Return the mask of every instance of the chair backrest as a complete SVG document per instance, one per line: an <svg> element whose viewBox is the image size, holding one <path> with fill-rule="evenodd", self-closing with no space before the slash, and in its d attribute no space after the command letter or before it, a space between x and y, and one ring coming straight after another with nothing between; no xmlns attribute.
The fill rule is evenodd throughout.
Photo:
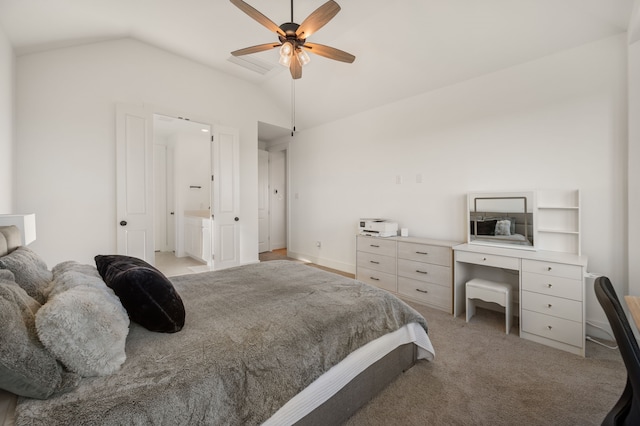
<svg viewBox="0 0 640 426"><path fill-rule="evenodd" d="M626 422L623 424L640 424L635 421L640 422L640 350L637 341L611 282L607 277L600 277L595 280L594 288L597 298L607 317L615 337L623 361L627 370L628 382L631 386L633 390L632 406L629 415L635 418L632 423Z"/></svg>

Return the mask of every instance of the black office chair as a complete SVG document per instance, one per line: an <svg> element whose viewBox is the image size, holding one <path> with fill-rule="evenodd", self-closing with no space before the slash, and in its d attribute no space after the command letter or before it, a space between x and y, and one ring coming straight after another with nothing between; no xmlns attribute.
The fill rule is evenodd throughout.
<svg viewBox="0 0 640 426"><path fill-rule="evenodd" d="M610 280L606 277L600 277L595 280L595 291L597 298L607 317L612 329L627 371L627 381L623 393L618 401L605 418L602 425L640 425L640 349L626 316Z"/></svg>

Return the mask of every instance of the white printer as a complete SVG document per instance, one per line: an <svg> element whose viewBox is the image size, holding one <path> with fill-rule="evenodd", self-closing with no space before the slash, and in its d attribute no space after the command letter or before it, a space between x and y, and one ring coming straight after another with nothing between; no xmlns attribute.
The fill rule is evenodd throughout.
<svg viewBox="0 0 640 426"><path fill-rule="evenodd" d="M398 224L395 222L391 222L385 219L360 219L359 224L359 234L362 235L382 237L386 237L397 236L398 228Z"/></svg>

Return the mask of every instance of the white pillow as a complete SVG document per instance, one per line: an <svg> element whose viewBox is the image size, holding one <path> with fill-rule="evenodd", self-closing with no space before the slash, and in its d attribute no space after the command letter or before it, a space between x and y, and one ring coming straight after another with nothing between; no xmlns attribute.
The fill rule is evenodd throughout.
<svg viewBox="0 0 640 426"><path fill-rule="evenodd" d="M129 323L129 317L116 295L97 275L95 268L85 270L86 266L70 262L61 267L54 268L54 278L49 300L38 310L35 320L36 329L41 342L51 353L71 371L84 376L98 376L111 374L118 370L126 359L125 346Z"/></svg>
<svg viewBox="0 0 640 426"><path fill-rule="evenodd" d="M511 221L509 220L498 220L496 223L495 231L495 235L500 235L507 236L511 235Z"/></svg>

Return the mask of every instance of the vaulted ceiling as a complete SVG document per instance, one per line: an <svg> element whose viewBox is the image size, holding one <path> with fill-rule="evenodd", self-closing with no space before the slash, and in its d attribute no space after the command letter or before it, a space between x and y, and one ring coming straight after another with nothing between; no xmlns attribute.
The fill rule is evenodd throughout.
<svg viewBox="0 0 640 426"><path fill-rule="evenodd" d="M335 47L356 55L355 63L347 64L312 55L312 62L304 67L302 79L295 82L297 128L306 128L515 65L626 31L635 0L336 0L343 9L328 24L310 37L310 41ZM279 65L277 49L244 57L264 70L258 72L229 61L231 51L249 46L276 41L276 36L225 0L0 0L0 25L8 37L18 56L55 48L97 41L131 37L201 63L255 84L257 90L264 90L287 110L291 102L291 78L287 69ZM251 5L279 25L290 20L290 0L245 0ZM294 21L299 23L314 10L323 4L325 0L294 0Z"/></svg>

